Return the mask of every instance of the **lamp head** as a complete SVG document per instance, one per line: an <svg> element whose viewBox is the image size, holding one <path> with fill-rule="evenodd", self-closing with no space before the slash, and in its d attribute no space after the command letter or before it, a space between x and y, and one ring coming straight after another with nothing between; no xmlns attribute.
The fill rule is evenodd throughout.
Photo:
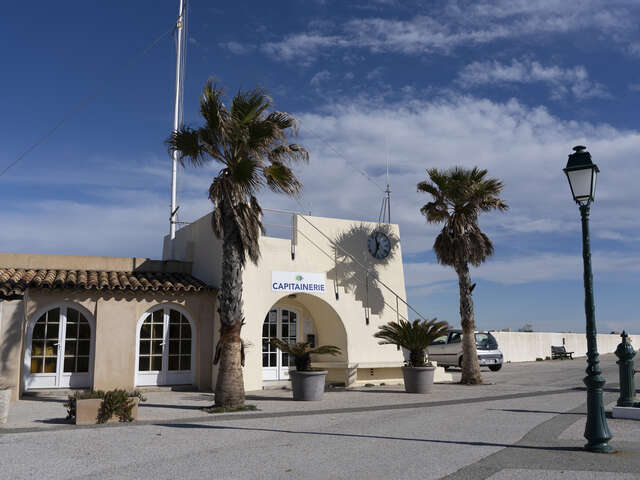
<svg viewBox="0 0 640 480"><path fill-rule="evenodd" d="M581 205L587 205L594 201L595 195L596 178L599 171L598 167L592 162L590 154L584 146L577 146L573 148L574 152L568 156L568 161L566 166L563 170L567 176L573 197L576 202Z"/></svg>

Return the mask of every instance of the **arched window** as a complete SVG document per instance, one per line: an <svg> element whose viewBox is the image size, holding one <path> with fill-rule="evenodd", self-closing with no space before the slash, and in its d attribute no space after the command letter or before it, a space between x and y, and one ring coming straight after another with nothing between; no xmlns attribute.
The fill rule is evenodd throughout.
<svg viewBox="0 0 640 480"><path fill-rule="evenodd" d="M31 320L28 331L25 358L25 387L28 388L87 387L91 386L94 344L94 322L89 312L79 305L69 304L61 304L37 313Z"/></svg>
<svg viewBox="0 0 640 480"><path fill-rule="evenodd" d="M195 331L194 324L187 312L180 307L173 305L162 305L145 313L138 323L137 344L136 385L169 385L194 384Z"/></svg>

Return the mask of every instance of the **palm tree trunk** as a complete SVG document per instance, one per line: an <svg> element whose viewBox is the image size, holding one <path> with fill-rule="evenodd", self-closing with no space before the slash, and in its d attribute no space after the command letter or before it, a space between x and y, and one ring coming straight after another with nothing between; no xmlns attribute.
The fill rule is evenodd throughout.
<svg viewBox="0 0 640 480"><path fill-rule="evenodd" d="M473 302L468 264L466 262L455 265L455 269L459 279L461 324L463 333L462 343L463 348L461 384L478 384L482 383L475 340L474 306Z"/></svg>
<svg viewBox="0 0 640 480"><path fill-rule="evenodd" d="M215 360L219 360L219 365L215 393L215 405L227 408L237 408L244 405L244 387L242 367L242 344L240 333L243 324L242 307L242 258L240 248L239 234L233 218L233 213L224 202L218 207L222 209L223 235L223 248L222 279L219 297L219 311L221 323L220 333Z"/></svg>

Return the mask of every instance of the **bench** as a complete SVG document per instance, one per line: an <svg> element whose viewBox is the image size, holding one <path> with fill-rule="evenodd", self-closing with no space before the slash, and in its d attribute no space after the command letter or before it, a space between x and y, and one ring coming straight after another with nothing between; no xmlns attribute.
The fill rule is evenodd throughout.
<svg viewBox="0 0 640 480"><path fill-rule="evenodd" d="M572 355L573 355L574 352L567 352L565 346L551 346L551 349L552 359L556 359L560 358L561 359L568 358L573 359Z"/></svg>

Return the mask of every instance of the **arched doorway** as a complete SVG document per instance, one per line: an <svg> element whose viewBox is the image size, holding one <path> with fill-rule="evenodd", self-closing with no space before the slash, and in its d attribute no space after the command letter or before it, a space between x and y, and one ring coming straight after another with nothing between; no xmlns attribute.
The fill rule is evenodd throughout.
<svg viewBox="0 0 640 480"><path fill-rule="evenodd" d="M162 385L189 385L194 383L196 330L194 323L186 310L176 305L161 305L146 312L139 321L137 327L137 340L135 384L139 386Z"/></svg>
<svg viewBox="0 0 640 480"><path fill-rule="evenodd" d="M335 345L341 349L341 354L334 356L313 356L311 365L329 369L329 373L336 382L341 382L340 378L345 377L348 364L348 342L346 330L339 315L331 305L319 296L303 293L282 296L271 306L264 319L261 331L261 372L262 386L266 386L271 382L289 380L289 371L294 368L294 361L268 344L268 338L273 337L278 337L290 343L307 342L313 345ZM258 366L257 362L253 365Z"/></svg>
<svg viewBox="0 0 640 480"><path fill-rule="evenodd" d="M73 304L60 304L36 313L30 322L27 334L27 346L25 354L25 373L24 377L25 389L50 388L83 388L92 386L92 378L95 340L95 324L91 315L83 307Z"/></svg>
<svg viewBox="0 0 640 480"><path fill-rule="evenodd" d="M264 381L289 380L289 370L295 368L293 359L287 354L282 352L269 344L269 338L276 337L290 343L297 343L302 333L301 329L300 314L298 310L288 307L274 307L269 311L264 320L262 332L262 377Z"/></svg>

